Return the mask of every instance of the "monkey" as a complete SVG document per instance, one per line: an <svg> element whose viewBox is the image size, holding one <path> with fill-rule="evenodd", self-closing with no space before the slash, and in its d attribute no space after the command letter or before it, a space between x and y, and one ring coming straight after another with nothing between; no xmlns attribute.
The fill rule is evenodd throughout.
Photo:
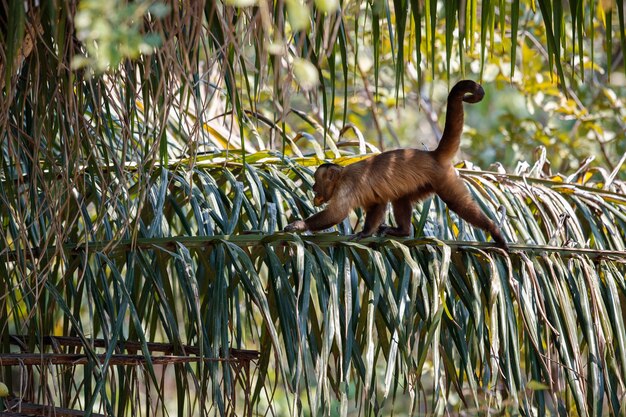
<svg viewBox="0 0 626 417"><path fill-rule="evenodd" d="M457 82L448 95L445 125L442 137L436 149L430 151L407 148L387 151L344 167L333 163L325 163L319 166L314 175L314 206L318 207L328 202L325 209L303 220L292 222L283 231L317 231L327 229L341 222L355 207L361 207L367 212L363 229L353 237L359 239L376 234L402 237L411 235L411 216L414 203L436 194L455 212L463 219L476 226L489 232L498 246L508 251L507 243L497 225L486 216L474 200L453 167L452 160L459 148L464 118L463 102L476 103L483 99L484 91L481 85L471 80ZM395 227L382 225L388 202L391 202L396 223Z"/></svg>

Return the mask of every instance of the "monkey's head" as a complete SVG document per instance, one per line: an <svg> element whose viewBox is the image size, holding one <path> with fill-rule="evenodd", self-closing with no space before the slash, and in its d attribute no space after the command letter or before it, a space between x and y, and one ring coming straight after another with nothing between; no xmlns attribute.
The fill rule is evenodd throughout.
<svg viewBox="0 0 626 417"><path fill-rule="evenodd" d="M313 188L315 195L314 202L314 206L319 206L327 202L331 199L336 187L338 180L343 169L343 167L339 165L330 163L326 163L319 166L314 175L315 181Z"/></svg>
<svg viewBox="0 0 626 417"><path fill-rule="evenodd" d="M462 80L457 83L453 88L450 93L451 96L458 94L462 94L462 101L470 103L475 103L480 101L484 98L485 93L481 85L471 80Z"/></svg>

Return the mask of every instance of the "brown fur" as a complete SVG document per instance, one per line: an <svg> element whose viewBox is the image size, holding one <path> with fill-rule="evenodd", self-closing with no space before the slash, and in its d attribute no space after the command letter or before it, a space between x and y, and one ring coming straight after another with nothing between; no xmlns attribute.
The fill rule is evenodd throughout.
<svg viewBox="0 0 626 417"><path fill-rule="evenodd" d="M451 161L458 150L463 126L463 101L473 103L483 100L484 92L480 85L470 80L458 82L449 93L445 126L441 141L435 151L424 151L416 149L401 149L388 151L345 167L334 164L322 164L316 172L313 190L315 194L314 204L318 206L324 203L329 203L326 208L303 221L296 221L285 227L286 231L322 230L333 226L345 219L353 208L362 206L366 211L366 219L363 229L356 237L366 237L374 233L401 236L410 236L412 205L435 192L451 209L468 222L489 232L500 247L508 248L505 240L497 226L482 211L471 197L464 183L459 179ZM397 227L381 226L387 204L391 200Z"/></svg>

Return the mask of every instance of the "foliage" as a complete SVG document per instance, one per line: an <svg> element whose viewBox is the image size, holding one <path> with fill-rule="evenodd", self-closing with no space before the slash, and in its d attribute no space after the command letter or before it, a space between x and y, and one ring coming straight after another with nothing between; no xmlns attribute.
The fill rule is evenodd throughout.
<svg viewBox="0 0 626 417"><path fill-rule="evenodd" d="M82 213L73 230L90 236L47 247L38 254L14 248L4 256L15 261L4 266L4 291L5 333L28 331L34 343L41 334L73 334L86 341L103 336L108 340L166 340L177 345L201 346L207 357L217 357L231 346L262 351L253 393L257 405L286 404L289 414L311 412L374 413L399 406L430 413L469 409L569 410L579 414L618 413L624 378L622 298L626 289L624 259L626 221L624 183L612 180L609 173L585 171L573 178L535 179L523 176L461 171L477 199L495 217L497 204L507 208L506 235L518 243L509 258L493 246L467 243L485 236L461 222L436 198L414 212L414 224L427 238L397 240L372 238L357 243L335 234L301 237L275 233L292 217L311 213L311 171L296 164L277 164L277 158L265 153L246 157L255 163L243 169L241 157L229 155L226 164L217 155L190 166L183 160L155 170L147 179L130 170L122 182L128 185L128 194L117 193L118 182L105 189L92 182L89 170L83 174L90 192L74 198L81 203L75 210ZM177 390L214 398L206 405L179 396L175 406L155 396L152 410L180 409L187 416L219 411L221 376L230 372L225 365L219 373L208 368L177 368ZM120 370L95 367L83 384L102 388L91 393L96 410L141 408L142 400L130 402L125 393L134 389L134 378L124 379ZM52 398L66 406L82 400L81 378L77 375ZM130 232L129 213L138 213L134 234ZM18 231L17 222L4 215L9 231ZM181 376L189 374L193 380L208 380L198 388ZM33 273L44 263L55 273ZM49 210L40 222L54 223ZM349 234L352 225L348 222L339 229ZM117 387L111 392L101 390L108 385ZM132 197L139 193L147 195L145 200ZM543 160L533 168L540 173ZM12 232L5 238L16 241Z"/></svg>
<svg viewBox="0 0 626 417"><path fill-rule="evenodd" d="M168 14L169 10L165 5L159 4L138 3L127 5L118 0L105 3L91 0L87 0L80 3L78 12L75 17L76 35L86 49L86 56L74 56L72 63L74 68L89 67L93 70L100 72L104 72L109 69L118 67L125 58L138 58L141 54L148 55L160 45L161 37L154 32L143 36L140 32L140 24L144 18L160 18Z"/></svg>
<svg viewBox="0 0 626 417"><path fill-rule="evenodd" d="M621 179L623 144L623 85L618 83L580 94L576 86L583 78L603 84L624 45L623 2L571 2L573 13L560 9L560 2L381 2L288 1L264 3L170 2L168 12L152 3L136 2L106 9L93 3L11 2L0 5L0 109L0 343L2 354L17 350L8 335L24 335L22 349L35 353L74 351L43 343L50 334L78 337L90 359L85 367L3 367L3 383L34 401L116 415L157 414L199 415L228 413L224 398L236 389L237 376L229 364L179 364L164 370L154 363L148 342L168 342L180 353L192 345L203 359L226 359L232 347L261 350L250 399L257 414L381 414L392 409L438 414L468 409L536 413L618 414L626 380L622 304L624 295L625 185ZM456 219L437 199L427 201L413 213L417 240L372 239L354 243L345 237L358 224L361 212L337 228L342 233L300 237L277 232L292 218L310 215L311 168L325 159L348 163L391 145L433 146L436 141L412 143L417 124L394 128L420 105L434 131L447 88L433 80L480 76L493 88L510 81L538 111L519 122L517 111L499 113L492 127L477 122L496 110L478 107L467 112L472 144L495 128L502 145L475 149L496 149L480 163L504 157L509 172L483 173L467 162L460 173L491 218L499 218L515 250L510 256L482 242L486 236ZM145 365L118 367L110 361L126 342L139 342ZM595 134L605 157L599 167L579 159L596 149L581 137ZM514 162L528 153L527 137L544 144L532 165ZM565 135L553 123L557 114L578 119ZM555 157L571 176L552 176L546 152ZM579 100L566 101L562 93L574 91ZM554 71L562 89L547 81Z"/></svg>

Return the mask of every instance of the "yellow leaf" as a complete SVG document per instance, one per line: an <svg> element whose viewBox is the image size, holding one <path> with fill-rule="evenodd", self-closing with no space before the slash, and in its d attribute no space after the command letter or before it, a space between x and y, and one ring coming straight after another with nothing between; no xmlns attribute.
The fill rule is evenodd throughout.
<svg viewBox="0 0 626 417"><path fill-rule="evenodd" d="M310 23L310 14L309 9L307 5L298 0L288 0L287 3L288 19L293 31L300 31L308 28Z"/></svg>
<svg viewBox="0 0 626 417"><path fill-rule="evenodd" d="M336 12L339 8L339 1L337 0L315 0L315 4L317 8L324 12L329 13Z"/></svg>
<svg viewBox="0 0 626 417"><path fill-rule="evenodd" d="M366 154L364 155L350 156L346 156L334 159L332 162L343 166L352 164L371 157L375 155L370 154Z"/></svg>
<svg viewBox="0 0 626 417"><path fill-rule="evenodd" d="M547 385L538 381L534 380L530 380L527 384L527 388L531 390L536 391L548 390L550 387Z"/></svg>
<svg viewBox="0 0 626 417"><path fill-rule="evenodd" d="M294 77L302 89L307 90L311 90L319 84L319 77L317 69L312 63L307 60L299 58L294 59L293 68Z"/></svg>
<svg viewBox="0 0 626 417"><path fill-rule="evenodd" d="M247 7L252 6L256 4L256 0L225 0L225 4L236 7Z"/></svg>

